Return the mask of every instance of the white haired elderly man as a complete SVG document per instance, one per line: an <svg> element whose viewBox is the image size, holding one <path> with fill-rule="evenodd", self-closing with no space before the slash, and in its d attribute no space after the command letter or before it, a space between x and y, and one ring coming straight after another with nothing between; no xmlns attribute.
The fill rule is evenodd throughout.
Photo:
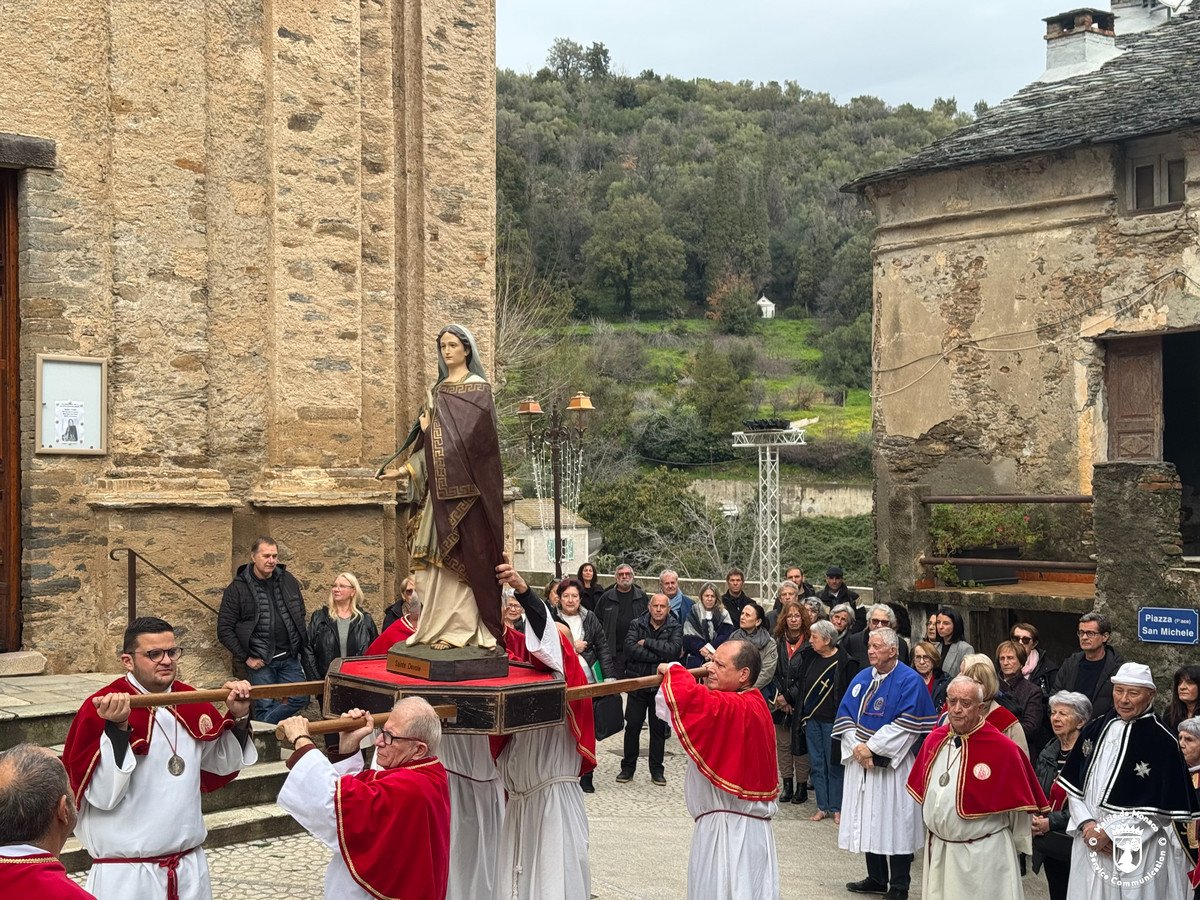
<svg viewBox="0 0 1200 900"><path fill-rule="evenodd" d="M984 686L964 674L950 680L947 692L948 722L935 729L925 741L908 780L908 791L921 806L927 833L922 900L953 900L969 896L979 900L1024 900L1018 853L1032 853L1031 812L1048 813L1048 804L1026 753L985 719Z"/></svg>
<svg viewBox="0 0 1200 900"><path fill-rule="evenodd" d="M840 745L845 774L838 845L841 849L866 854L867 878L845 885L852 893L882 893L889 900L907 900L913 854L923 846L923 828L920 809L906 793L906 783L914 762L913 748L936 724L936 714L924 678L897 659L899 638L893 629L882 626L869 634L867 648L870 667L858 673L843 696L832 733Z"/></svg>
<svg viewBox="0 0 1200 900"><path fill-rule="evenodd" d="M1177 739L1154 715L1152 705L1156 690L1149 666L1125 662L1111 678L1113 711L1087 725L1066 762L1057 782L1066 791L1070 810L1068 832L1074 836L1067 900L1112 900L1137 896L1139 900L1182 899L1192 893L1187 873L1192 867L1172 824L1196 820L1200 809Z"/></svg>
<svg viewBox="0 0 1200 900"><path fill-rule="evenodd" d="M890 606L883 604L873 604L866 611L867 629L850 635L841 643L849 656L857 661L860 668L866 668L869 664L867 653L867 641L870 633L881 628L888 628L895 631L897 627L897 619ZM910 654L908 643L903 637L898 635L898 660L906 665L910 665Z"/></svg>
<svg viewBox="0 0 1200 900"><path fill-rule="evenodd" d="M684 593L679 585L679 577L676 571L669 569L665 569L660 574L659 578L661 592L668 597L671 611L676 617L681 625L686 621L695 601Z"/></svg>

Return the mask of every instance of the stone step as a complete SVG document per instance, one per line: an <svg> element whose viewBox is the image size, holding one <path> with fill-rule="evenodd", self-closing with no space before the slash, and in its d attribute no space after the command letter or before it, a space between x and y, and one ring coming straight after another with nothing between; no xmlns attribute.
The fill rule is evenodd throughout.
<svg viewBox="0 0 1200 900"><path fill-rule="evenodd" d="M206 813L204 817L208 833L204 846L210 848L296 833L304 830L297 822L274 803L270 803ZM68 872L82 872L90 868L91 858L73 836L63 848L60 859ZM235 787L240 783L240 779L229 787Z"/></svg>
<svg viewBox="0 0 1200 900"><path fill-rule="evenodd" d="M45 669L47 660L41 653L34 651L13 651L0 653L0 677L40 676Z"/></svg>
<svg viewBox="0 0 1200 900"><path fill-rule="evenodd" d="M242 771L234 781L216 791L202 795L202 811L207 814L243 807L274 804L286 779L288 770L284 761L278 759L266 761L260 759L258 763Z"/></svg>

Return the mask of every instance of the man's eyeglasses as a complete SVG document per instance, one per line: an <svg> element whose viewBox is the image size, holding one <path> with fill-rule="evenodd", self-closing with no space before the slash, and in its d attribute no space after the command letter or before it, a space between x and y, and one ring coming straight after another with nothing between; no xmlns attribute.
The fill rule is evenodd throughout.
<svg viewBox="0 0 1200 900"><path fill-rule="evenodd" d="M1081 638L1085 637L1095 637L1100 635L1102 633L1098 630L1083 630L1081 629L1077 631L1077 636Z"/></svg>
<svg viewBox="0 0 1200 900"><path fill-rule="evenodd" d="M402 591L404 596L411 596L414 592L414 588L407 588Z"/></svg>
<svg viewBox="0 0 1200 900"><path fill-rule="evenodd" d="M1027 635L1025 636L1014 636L1014 640L1022 644L1030 644L1033 642L1033 638ZM1081 634L1085 632L1080 632Z"/></svg>
<svg viewBox="0 0 1200 900"><path fill-rule="evenodd" d="M166 649L158 648L147 651L135 651L135 654L140 653L148 658L153 662L158 663L165 655L172 661L178 660L183 655L183 648L177 646Z"/></svg>
<svg viewBox="0 0 1200 900"><path fill-rule="evenodd" d="M889 619L885 618L880 619L878 618L873 618L869 621L871 625L888 626L890 623Z"/></svg>
<svg viewBox="0 0 1200 900"><path fill-rule="evenodd" d="M382 729L380 735L384 746L389 746L396 741L410 741L416 743L425 743L419 739L392 734L385 729Z"/></svg>

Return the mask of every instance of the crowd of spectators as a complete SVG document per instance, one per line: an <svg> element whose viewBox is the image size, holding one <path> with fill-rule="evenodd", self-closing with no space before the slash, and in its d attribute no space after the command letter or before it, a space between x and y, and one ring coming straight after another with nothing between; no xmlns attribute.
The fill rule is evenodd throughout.
<svg viewBox="0 0 1200 900"><path fill-rule="evenodd" d="M685 593L674 570L660 572L657 589L648 596L629 565L618 566L613 584L605 588L592 562L582 564L575 576L547 584L545 596L555 618L569 629L574 647L591 682L654 675L660 664L681 661L690 670L705 665L726 641L747 641L758 649L762 665L751 689L761 692L775 724L780 803L803 805L815 794L814 821L841 819L843 785L848 761L834 732L839 707L858 673L873 667L876 632L886 637L898 663L916 672L942 722L947 722L947 688L956 676L966 676L979 686L981 715L1030 759L1051 807L1048 814L1032 816L1032 868L1045 874L1052 898L1067 897L1073 847L1080 833L1059 780L1073 754L1092 752L1084 730L1128 716L1114 702L1114 680L1126 660L1109 642L1113 628L1101 613L1082 615L1076 632L1079 648L1059 664L1042 647L1038 626L1018 621L992 652L978 652L969 640L963 616L953 607L941 606L911 629L906 608L884 604L862 605L838 566L829 566L821 591L808 583L800 566L790 566L769 599L748 596L744 573L736 567L727 571L724 588L705 582L694 599ZM276 541L261 537L223 597L217 633L256 684L324 677L334 659L376 651L394 637L413 633L421 612L412 579L403 584L402 596L385 611L383 637L363 605L363 589L352 572L336 576L326 601L304 621L299 585L279 562ZM1200 666L1190 664L1175 671L1170 695L1162 705L1161 724L1176 739L1195 786L1200 780ZM653 785L666 784L663 760L670 729L654 713L655 687L625 693L624 750L618 783L635 778L641 731L650 722L649 774ZM254 718L276 723L304 706L307 697L255 702ZM522 631L522 605L506 595L503 621ZM1194 822L1189 832L1193 848L1198 839ZM582 789L594 789L589 775Z"/></svg>

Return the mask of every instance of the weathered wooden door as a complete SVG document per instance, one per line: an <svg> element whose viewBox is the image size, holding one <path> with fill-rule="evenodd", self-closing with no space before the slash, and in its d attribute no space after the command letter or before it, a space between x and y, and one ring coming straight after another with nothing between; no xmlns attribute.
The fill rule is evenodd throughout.
<svg viewBox="0 0 1200 900"><path fill-rule="evenodd" d="M17 172L0 168L0 652L20 650L20 595L21 585L19 367L19 315L17 265Z"/></svg>
<svg viewBox="0 0 1200 900"><path fill-rule="evenodd" d="M1163 408L1162 341L1160 336L1109 341L1106 345L1106 388L1108 400L1107 424L1109 437L1108 460L1161 460L1163 456Z"/></svg>

